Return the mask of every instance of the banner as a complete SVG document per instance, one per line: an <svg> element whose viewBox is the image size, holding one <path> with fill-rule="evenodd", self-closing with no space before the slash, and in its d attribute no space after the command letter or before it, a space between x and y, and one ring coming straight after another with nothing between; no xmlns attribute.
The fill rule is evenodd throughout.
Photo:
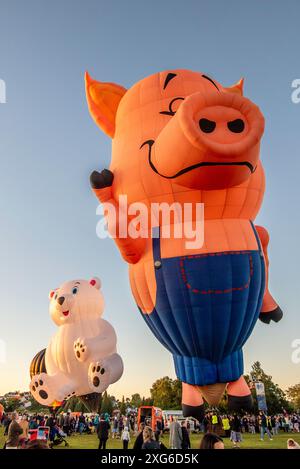
<svg viewBox="0 0 300 469"><path fill-rule="evenodd" d="M264 383L262 382L256 382L255 385L256 393L257 397L258 409L261 411L267 412L267 405L266 400Z"/></svg>

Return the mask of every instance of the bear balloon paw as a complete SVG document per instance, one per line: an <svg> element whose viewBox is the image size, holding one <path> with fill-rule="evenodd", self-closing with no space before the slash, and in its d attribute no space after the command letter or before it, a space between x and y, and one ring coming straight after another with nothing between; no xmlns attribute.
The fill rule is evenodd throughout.
<svg viewBox="0 0 300 469"><path fill-rule="evenodd" d="M89 350L84 338L78 338L74 343L74 351L76 358L79 362L84 362L87 358L89 354Z"/></svg>
<svg viewBox="0 0 300 469"><path fill-rule="evenodd" d="M55 398L51 377L45 373L43 373L33 376L30 385L30 390L34 398L40 403L47 406L51 405L56 399Z"/></svg>
<svg viewBox="0 0 300 469"><path fill-rule="evenodd" d="M89 367L88 376L89 386L93 392L101 393L107 389L110 383L110 368L105 360L101 360L103 361L92 362Z"/></svg>

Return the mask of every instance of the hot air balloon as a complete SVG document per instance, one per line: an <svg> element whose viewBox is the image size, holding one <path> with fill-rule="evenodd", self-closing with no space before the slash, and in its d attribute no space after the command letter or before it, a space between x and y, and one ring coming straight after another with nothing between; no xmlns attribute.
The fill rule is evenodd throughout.
<svg viewBox="0 0 300 469"><path fill-rule="evenodd" d="M131 289L142 316L157 339L172 353L177 376L182 382L182 401L184 414L201 419L203 412L203 398L210 404L217 405L226 387L230 409L250 408L252 404L251 393L243 377L243 358L242 347L250 335L258 318L267 323L281 320L282 312L268 290L268 265L267 248L269 237L266 229L253 224L262 203L265 186L264 172L260 159L260 143L264 130L264 118L258 107L243 95L243 79L228 89L206 74L184 70L170 70L152 75L136 83L128 90L116 84L98 82L86 74L86 91L89 110L96 123L112 140L112 156L110 168L91 172L91 184L95 195L104 206L109 230L129 268ZM193 208L187 221L183 216L187 205ZM179 236L175 231L178 227L184 228ZM122 203L125 195L128 209ZM187 230L189 223L197 228ZM127 231L124 236L124 218Z"/></svg>
<svg viewBox="0 0 300 469"><path fill-rule="evenodd" d="M51 338L47 348L39 352L32 361L30 367L30 375L31 379L30 388L31 393L36 400L43 405L54 407L60 406L62 402L74 396L78 396L90 411L98 411L102 392L121 377L123 372L123 363L121 357L117 354L116 347L117 338L113 327L101 317L104 309L104 302L100 288L101 284L99 279L95 277L89 281L83 280L75 280L63 283L58 289L50 291L50 314L52 319L58 327L57 333Z"/></svg>

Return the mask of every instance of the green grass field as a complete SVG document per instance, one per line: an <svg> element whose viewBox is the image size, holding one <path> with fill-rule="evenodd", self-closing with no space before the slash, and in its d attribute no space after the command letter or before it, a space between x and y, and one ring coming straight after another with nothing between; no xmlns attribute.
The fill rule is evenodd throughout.
<svg viewBox="0 0 300 469"><path fill-rule="evenodd" d="M292 438L300 444L300 434L287 434L281 433L274 437L273 441L269 441L268 437L265 434L265 440L260 442L260 436L257 434L255 435L243 434L243 441L241 444L241 448L254 449L286 449L287 438ZM69 445L66 449L98 449L98 440L96 434L91 435L77 435L67 438ZM107 449L122 449L122 442L118 439L108 439ZM197 449L203 434L192 434L191 437L192 448ZM0 448L3 448L5 440L3 427L0 427ZM161 440L168 448L169 444L169 437L166 433ZM225 448L232 448L233 446L231 442L228 438L224 438ZM54 449L64 449L63 445L59 446ZM131 449L134 439L133 437L129 447Z"/></svg>

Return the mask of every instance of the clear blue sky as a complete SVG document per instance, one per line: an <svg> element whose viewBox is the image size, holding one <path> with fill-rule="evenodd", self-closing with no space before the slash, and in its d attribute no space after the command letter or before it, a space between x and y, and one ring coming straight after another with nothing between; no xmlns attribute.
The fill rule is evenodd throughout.
<svg viewBox="0 0 300 469"><path fill-rule="evenodd" d="M245 94L260 105L266 118L266 131L262 147L262 157L267 177L267 190L258 221L270 230L271 289L286 315L280 324L267 326L259 322L245 348L246 372L253 360L260 360L263 366L283 388L299 381L300 366L291 362L291 341L300 337L299 236L300 157L299 152L300 106L291 102L291 81L300 77L299 46L299 25L300 3L296 0L288 0L284 2L219 0L212 2L200 0L129 1L77 0L2 0L0 8L0 79L5 80L7 88L7 103L0 106L0 210L1 218L0 247L1 259L0 263L1 307L0 338L7 343L7 362L0 364L0 394L10 390L27 388L29 363L33 355L46 345L55 328L48 314L48 291L68 279L98 275L102 279L106 305L105 316L117 329L119 349L125 363L124 377L109 390L119 396L138 392L147 395L150 386L156 378L166 375L174 376L172 359L152 335L140 317L130 293L126 267L112 240L99 240L96 236L96 200L90 190L88 181L91 170L108 166L110 159L110 141L96 127L88 114L84 91L83 74L87 68L92 76L102 81L114 81L128 87L144 76L164 69L187 68L205 72L227 86L245 76Z"/></svg>

